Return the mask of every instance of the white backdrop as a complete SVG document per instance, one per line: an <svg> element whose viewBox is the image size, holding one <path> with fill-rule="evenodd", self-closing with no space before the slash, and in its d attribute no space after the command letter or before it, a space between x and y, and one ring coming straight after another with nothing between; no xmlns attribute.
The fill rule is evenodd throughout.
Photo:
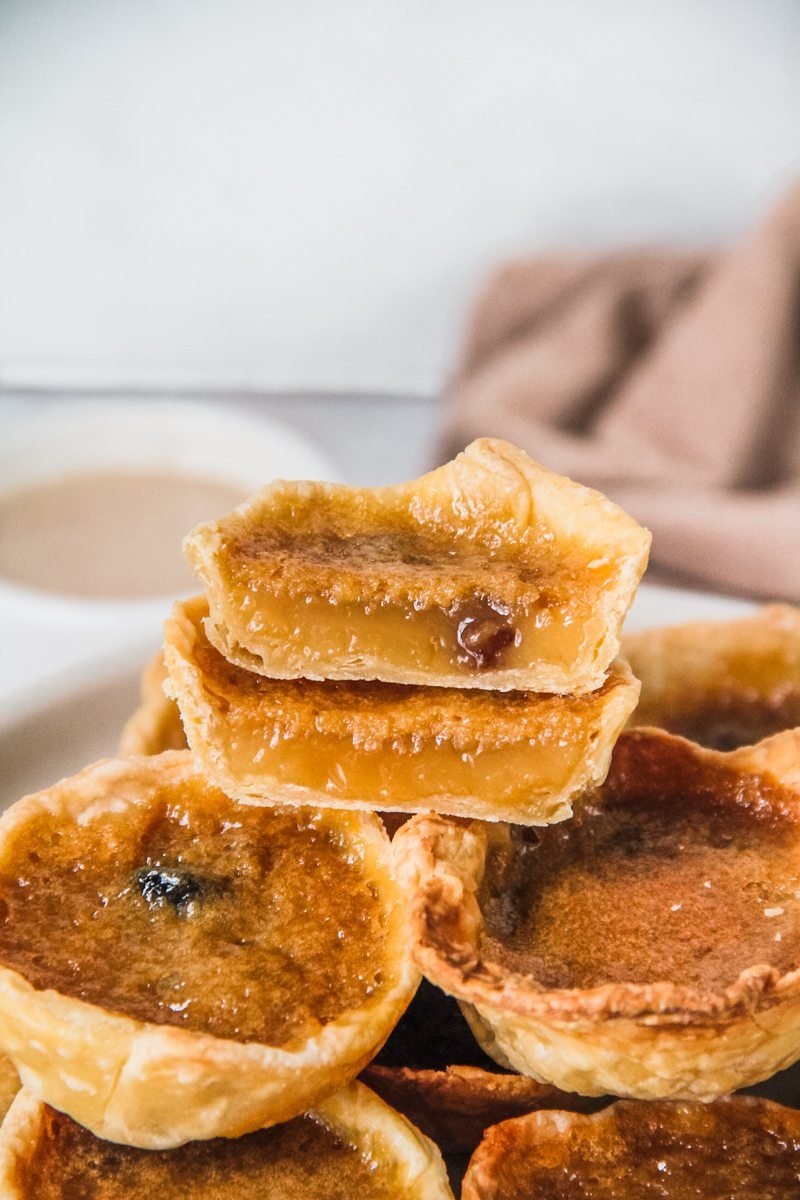
<svg viewBox="0 0 800 1200"><path fill-rule="evenodd" d="M793 0L562 0L558 3L447 0L0 0L0 378L11 383L143 383L429 391L439 385L452 358L468 299L493 262L513 252L564 243L594 245L649 239L703 242L724 238L745 225L800 166L800 6Z"/></svg>

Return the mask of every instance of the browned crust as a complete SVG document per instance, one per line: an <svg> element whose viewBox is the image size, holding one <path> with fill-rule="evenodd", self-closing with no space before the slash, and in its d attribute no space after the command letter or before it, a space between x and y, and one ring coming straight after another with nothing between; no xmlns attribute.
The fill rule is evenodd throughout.
<svg viewBox="0 0 800 1200"><path fill-rule="evenodd" d="M372 1063L362 1073L361 1078L390 1105L400 1111L447 1153L467 1153L474 1149L489 1126L541 1108L553 1108L581 1111L597 1106L597 1102L540 1083L523 1075L492 1072L476 1067L453 1065L442 1070L393 1067Z"/></svg>
<svg viewBox="0 0 800 1200"><path fill-rule="evenodd" d="M119 741L118 752L123 757L138 755L155 755L167 750L181 750L187 747L179 710L175 702L166 695L163 689L167 674L162 651L159 650L147 664L142 674L140 685L140 704L125 724Z"/></svg>
<svg viewBox="0 0 800 1200"><path fill-rule="evenodd" d="M473 1155L462 1187L462 1200L525 1200L534 1195L537 1163L551 1169L560 1167L567 1177L580 1168L571 1155L577 1131L588 1134L589 1144L597 1152L592 1178L605 1196L627 1197L625 1160L621 1158L617 1130L620 1116L641 1119L643 1133L655 1124L677 1136L685 1136L689 1146L695 1141L700 1128L716 1142L720 1156L743 1123L781 1131L791 1143L800 1139L800 1112L760 1098L737 1095L705 1104L698 1102L647 1102L621 1100L591 1115L562 1111L537 1111L490 1127ZM577 1174L575 1196L588 1196ZM525 1182L521 1191L508 1181L515 1174ZM713 1181L714 1161L709 1161L709 1186ZM766 1176L760 1183L767 1186L770 1181ZM668 1183L664 1196L670 1194Z"/></svg>
<svg viewBox="0 0 800 1200"><path fill-rule="evenodd" d="M654 629L623 636L624 652L642 683L640 702L630 721L633 726L654 725L702 741L702 731L726 717L739 728L773 733L800 724L800 609L777 604L762 607L751 616L733 620L696 622Z"/></svg>
<svg viewBox="0 0 800 1200"><path fill-rule="evenodd" d="M489 838L502 836L504 831L478 822L459 822L435 815L420 815L398 830L393 843L396 869L408 894L414 959L427 978L463 1001L522 1016L568 1023L598 1023L619 1018L632 1018L648 1026L707 1025L744 1013L753 1014L800 994L800 968L782 975L766 964L746 968L732 985L718 991L703 991L672 980L650 984L609 984L587 989L546 989L532 977L512 972L482 957L479 949L483 919L475 892L483 875ZM772 805L776 815L796 820L800 811L800 730L780 734L755 746L728 753L710 751L659 730L637 730L622 735L615 750L606 788L643 792L659 786L659 777L676 770L676 758L687 790L708 785L715 775L727 786L721 794L727 803L755 806Z"/></svg>
<svg viewBox="0 0 800 1200"><path fill-rule="evenodd" d="M616 659L599 690L579 696L542 694L528 691L499 692L366 681L324 681L268 678L229 663L207 640L204 627L209 608L204 597L177 603L165 627L166 650L171 664L171 685L180 703L186 702L185 669L192 671L196 706L202 701L222 714L239 712L262 722L268 738L273 729L291 738L310 731L372 748L382 743L391 745L399 739L413 739L414 743L444 739L460 752L486 741L501 746L539 738L549 730L558 730L567 718L593 724L613 695L630 689L632 704L635 681L626 663Z"/></svg>

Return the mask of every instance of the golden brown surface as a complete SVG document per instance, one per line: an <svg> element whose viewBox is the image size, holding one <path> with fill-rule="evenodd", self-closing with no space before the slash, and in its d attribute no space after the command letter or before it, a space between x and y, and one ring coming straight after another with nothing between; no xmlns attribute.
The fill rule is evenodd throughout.
<svg viewBox="0 0 800 1200"><path fill-rule="evenodd" d="M730 986L747 966L767 964L783 974L800 966L800 827L795 816L782 821L772 813L733 808L716 797L704 805L679 793L671 796L623 795L617 804L607 797L601 806L585 806L570 823L528 837L520 831L490 853L479 899L485 920L480 953L507 970L529 974L547 989L590 988L609 983L649 984L670 978L709 992Z"/></svg>
<svg viewBox="0 0 800 1200"><path fill-rule="evenodd" d="M743 619L695 623L646 631L624 637L624 651L642 685L641 699L630 724L659 726L713 748L724 750L755 743L782 730L800 725L800 610L783 605L770 605Z"/></svg>
<svg viewBox="0 0 800 1200"><path fill-rule="evenodd" d="M463 1200L709 1200L789 1200L797 1195L800 1184L800 1113L766 1101L736 1097L711 1104L621 1102L591 1117L562 1113L535 1113L492 1128L473 1157L463 1186Z"/></svg>
<svg viewBox="0 0 800 1200"><path fill-rule="evenodd" d="M635 701L638 689L625 664L617 661L599 691L577 697L438 688L358 681L273 680L232 665L209 643L203 628L207 604L200 598L177 605L165 627L165 649L171 677L169 687L179 700L192 749L208 774L228 793L246 800L278 798L292 802L412 811L429 809L485 817L541 822L569 815L569 798L604 776L613 743Z"/></svg>
<svg viewBox="0 0 800 1200"><path fill-rule="evenodd" d="M146 803L110 804L91 819L54 821L46 808L33 815L4 841L0 866L0 960L41 990L48 988L139 1020L211 1033L217 1037L282 1045L366 1001L381 985L385 912L354 844L322 813L239 807L195 777L153 792Z"/></svg>
<svg viewBox="0 0 800 1200"><path fill-rule="evenodd" d="M186 748L186 741L178 705L164 694L163 685L167 678L167 674L162 651L158 651L143 670L140 687L140 704L126 723L121 735L118 750L121 756L158 754L171 749L179 750Z"/></svg>
<svg viewBox="0 0 800 1200"><path fill-rule="evenodd" d="M378 678L390 681L577 692L597 687L618 647L618 629L646 563L649 535L604 497L544 470L509 444L485 440L472 445L450 465L410 483L382 489L355 489L329 484L276 483L222 521L196 529L184 542L188 560L208 588L211 611L210 637L227 658L272 677Z"/></svg>
<svg viewBox="0 0 800 1200"><path fill-rule="evenodd" d="M20 1180L22 1194L42 1200L130 1200L134 1197L156 1196L161 1200L184 1200L186 1196L204 1200L233 1200L242 1196L275 1197L284 1200L352 1200L356 1197L390 1200L397 1195L395 1182L366 1158L361 1151L311 1117L299 1117L287 1123L235 1139L215 1139L161 1152L145 1151L101 1141L65 1116L49 1108L37 1153L26 1166L27 1177Z"/></svg>

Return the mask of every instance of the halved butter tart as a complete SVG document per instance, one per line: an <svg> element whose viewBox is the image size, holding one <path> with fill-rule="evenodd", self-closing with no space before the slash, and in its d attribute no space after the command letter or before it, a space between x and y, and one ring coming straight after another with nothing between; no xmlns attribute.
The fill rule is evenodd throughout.
<svg viewBox="0 0 800 1200"><path fill-rule="evenodd" d="M166 1148L191 1140L240 1134L294 1117L354 1077L380 1047L413 995L419 979L407 952L407 915L392 876L388 836L374 814L238 806L196 774L187 751L129 760L107 760L18 803L0 819L0 1045L12 1057L27 1088L101 1137L147 1148Z"/></svg>
<svg viewBox="0 0 800 1200"><path fill-rule="evenodd" d="M800 1193L800 1112L765 1100L736 1096L709 1104L621 1101L589 1117L565 1112L537 1112L493 1127L473 1156L463 1184L462 1200L794 1200Z"/></svg>
<svg viewBox="0 0 800 1200"><path fill-rule="evenodd" d="M483 1048L500 1063L569 1091L646 1098L697 1098L705 1101L765 1078L800 1058L800 731L785 732L752 747L728 753L715 752L655 729L622 733L604 786L588 796L571 822L538 830L418 815L400 829L393 842L399 877L409 896L416 962L427 977L458 998Z"/></svg>
<svg viewBox="0 0 800 1200"><path fill-rule="evenodd" d="M120 736L118 752L121 757L158 754L166 750L177 750L186 748L186 741L178 705L163 692L167 674L163 653L160 649L147 664L141 676L139 705L127 721Z"/></svg>
<svg viewBox="0 0 800 1200"><path fill-rule="evenodd" d="M203 626L208 610L204 598L177 604L165 627L165 654L170 676L168 686L178 702L196 763L229 795L244 802L286 803L407 812L429 811L540 825L570 816L572 797L605 778L613 745L636 702L639 687L625 663L616 660L599 690L578 697L392 684L372 681L321 681L271 679L230 664L208 641Z"/></svg>
<svg viewBox="0 0 800 1200"><path fill-rule="evenodd" d="M597 689L618 650L620 627L646 565L651 535L602 495L545 469L508 443L486 439L474 442L450 464L408 483L371 490L308 482L274 482L224 519L198 527L183 542L188 562L206 586L210 608L208 637L229 661L274 678L375 679L401 683L573 693Z"/></svg>
<svg viewBox="0 0 800 1200"><path fill-rule="evenodd" d="M630 722L638 726L652 725L669 730L711 748L727 750L757 742L784 729L800 726L800 610L786 605L769 605L746 617L733 620L697 622L648 630L624 636L624 651L643 686L639 705Z"/></svg>
<svg viewBox="0 0 800 1200"><path fill-rule="evenodd" d="M256 1130L238 1139L216 1139L185 1144L176 1149L152 1151L102 1141L67 1116L43 1104L27 1091L20 1092L0 1132L0 1197L4 1200L130 1200L149 1197L165 1200L242 1200L377 1200L452 1200L444 1165L436 1147L363 1085L353 1082L306 1113L280 1125Z"/></svg>

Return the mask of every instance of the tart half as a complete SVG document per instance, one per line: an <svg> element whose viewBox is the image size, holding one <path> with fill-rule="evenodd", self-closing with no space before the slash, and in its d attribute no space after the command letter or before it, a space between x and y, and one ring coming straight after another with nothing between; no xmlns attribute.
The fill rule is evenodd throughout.
<svg viewBox="0 0 800 1200"><path fill-rule="evenodd" d="M392 877L388 836L375 815L240 807L194 773L189 752L167 752L159 757L102 762L46 791L19 802L0 821L0 1037L28 1089L104 1138L147 1148L167 1148L189 1140L235 1135L296 1116L354 1077L381 1045L412 996L419 979L408 955L406 917Z"/></svg>
<svg viewBox="0 0 800 1200"><path fill-rule="evenodd" d="M800 1113L765 1100L737 1096L711 1104L619 1102L590 1117L563 1112L538 1112L491 1128L472 1159L462 1188L462 1200L529 1200L532 1196L556 1200L690 1200L701 1197L746 1200L788 1200L796 1195L800 1176Z"/></svg>
<svg viewBox="0 0 800 1200"><path fill-rule="evenodd" d="M229 661L274 678L375 679L401 683L576 693L597 689L619 648L619 630L646 564L651 535L599 493L550 472L507 443L481 439L447 465L410 483L373 490L318 483L275 482L225 519L196 528L183 543L187 559L207 589L210 608L209 638Z"/></svg>
<svg viewBox="0 0 800 1200"><path fill-rule="evenodd" d="M452 1200L443 1162L437 1148L361 1084L354 1083L320 1103L315 1109L280 1126L257 1130L236 1140L218 1139L155 1152L102 1141L65 1115L45 1106L28 1092L20 1093L0 1133L0 1196L5 1200L73 1200L77 1196L115 1200L152 1196L167 1200L239 1200L243 1195L296 1200L393 1200L400 1196L413 1200Z"/></svg>
<svg viewBox="0 0 800 1200"><path fill-rule="evenodd" d="M427 977L460 999L477 1038L496 1061L568 1091L648 1098L697 1098L705 1101L765 1078L800 1056L800 731L787 732L745 750L719 754L658 730L623 733L615 749L609 777L570 823L537 831L429 816L413 818L394 838L396 861L410 898L415 960Z"/></svg>
<svg viewBox="0 0 800 1200"><path fill-rule="evenodd" d="M800 725L800 610L784 605L769 605L743 620L707 621L645 631L624 637L625 652L642 684L641 699L631 724L659 726L711 748L726 750L755 743L782 730Z"/></svg>
<svg viewBox="0 0 800 1200"><path fill-rule="evenodd" d="M208 608L202 598L177 606L165 627L165 652L170 674L169 688L179 703L195 759L225 793L243 801L409 812L429 811L538 825L566 818L571 814L571 798L605 778L613 745L636 702L639 686L624 663L616 661L599 690L579 697L436 688L382 683L270 679L230 664L207 640L202 623Z"/></svg>
<svg viewBox="0 0 800 1200"><path fill-rule="evenodd" d="M158 651L143 670L140 687L140 704L125 724L119 742L118 751L121 757L140 755L155 755L167 750L179 750L187 747L178 705L164 693L164 685L168 677L162 651Z"/></svg>

